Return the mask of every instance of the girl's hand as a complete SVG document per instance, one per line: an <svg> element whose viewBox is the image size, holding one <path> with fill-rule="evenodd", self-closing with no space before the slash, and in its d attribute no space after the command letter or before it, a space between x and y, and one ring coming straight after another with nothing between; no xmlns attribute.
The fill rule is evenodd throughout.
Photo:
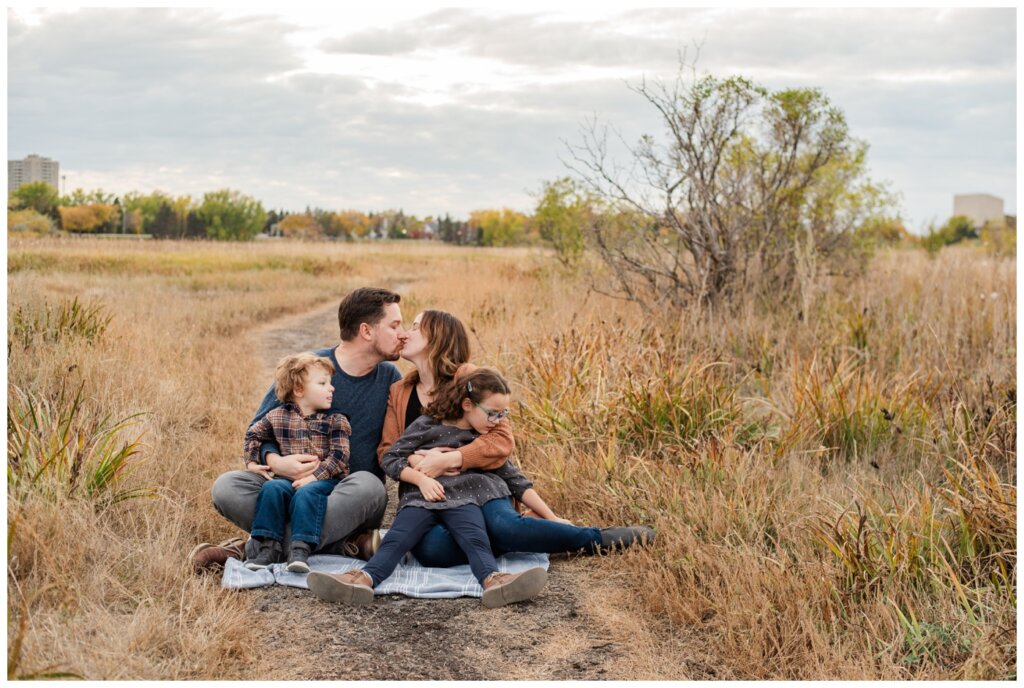
<svg viewBox="0 0 1024 688"><path fill-rule="evenodd" d="M550 517L552 518L547 519L555 522L571 526L576 524L571 521L567 519L555 516Z"/></svg>
<svg viewBox="0 0 1024 688"><path fill-rule="evenodd" d="M432 502L441 501L445 499L443 486L436 480L425 476L418 485L424 498L428 501Z"/></svg>
<svg viewBox="0 0 1024 688"><path fill-rule="evenodd" d="M292 481L292 485L293 489L298 489L303 486L311 483L316 481L317 479L311 475Z"/></svg>

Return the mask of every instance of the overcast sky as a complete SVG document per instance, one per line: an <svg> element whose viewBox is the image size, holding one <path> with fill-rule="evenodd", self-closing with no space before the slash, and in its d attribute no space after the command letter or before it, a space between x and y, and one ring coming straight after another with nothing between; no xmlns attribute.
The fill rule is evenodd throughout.
<svg viewBox="0 0 1024 688"><path fill-rule="evenodd" d="M539 183L566 174L564 140L578 142L580 124L591 115L618 128L631 140L645 132L662 133L654 111L626 85L675 75L679 49L702 43L698 68L720 76L739 73L772 88L818 86L846 113L852 134L869 142L871 177L892 182L911 230L951 215L953 193L986 192L1005 198L1007 213L1016 213L1016 11L1012 9L798 10L778 9L540 10L321 10L269 11L116 8L53 12L8 10L8 158L35 153L59 160L69 191L76 187L197 194L229 186L261 199L267 208L403 209L408 213L466 217L471 209L506 206L530 212Z"/></svg>

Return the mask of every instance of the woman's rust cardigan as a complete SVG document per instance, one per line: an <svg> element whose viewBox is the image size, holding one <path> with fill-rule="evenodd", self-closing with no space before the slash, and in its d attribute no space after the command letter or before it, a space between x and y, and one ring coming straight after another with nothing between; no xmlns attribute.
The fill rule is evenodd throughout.
<svg viewBox="0 0 1024 688"><path fill-rule="evenodd" d="M460 448L463 469L475 468L488 470L500 467L511 454L514 448L514 442L509 421L504 419L488 432L479 437L471 443ZM378 462L390 447L404 432L406 411L414 387L403 379L393 384L390 388L380 445L377 451ZM473 371L477 367L470 363L465 363L456 370L456 378Z"/></svg>

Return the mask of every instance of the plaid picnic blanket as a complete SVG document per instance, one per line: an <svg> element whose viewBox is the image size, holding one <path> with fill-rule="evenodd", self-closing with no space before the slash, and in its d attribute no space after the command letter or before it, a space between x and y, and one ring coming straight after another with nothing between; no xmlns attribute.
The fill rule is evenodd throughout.
<svg viewBox="0 0 1024 688"><path fill-rule="evenodd" d="M468 564L447 568L431 568L422 566L408 553L391 576L374 589L376 595L401 594L411 597L429 598L482 597L482 588L472 573ZM241 561L231 558L226 562L222 582L222 588L239 589L263 587L276 584L308 589L306 582L307 574L287 572L285 563L274 564L266 569L255 571L247 569ZM547 570L549 564L548 554L526 553L510 553L496 558L500 572L516 573L539 565ZM313 555L308 559L311 570L332 573L341 573L352 568L362 568L366 563L357 559L335 555Z"/></svg>

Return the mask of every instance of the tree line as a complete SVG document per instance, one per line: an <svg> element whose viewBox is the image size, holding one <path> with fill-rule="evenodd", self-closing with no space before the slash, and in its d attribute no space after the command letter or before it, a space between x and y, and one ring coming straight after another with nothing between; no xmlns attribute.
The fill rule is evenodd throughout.
<svg viewBox="0 0 1024 688"><path fill-rule="evenodd" d="M402 239L435 239L454 244L496 246L535 244L541 241L538 228L529 215L508 208L475 210L465 219L454 219L449 215L420 217L393 209L367 213L349 209L338 211L308 207L303 211L267 210L260 201L237 190L224 189L206 193L200 198L170 195L160 191L150 193L130 192L120 197L102 190L86 192L80 188L63 197L47 182L34 182L22 186L8 197L8 227L11 232L96 234L101 233L145 234L156 238L179 239L250 240L261 234L306 240L351 240L371 238Z"/></svg>

